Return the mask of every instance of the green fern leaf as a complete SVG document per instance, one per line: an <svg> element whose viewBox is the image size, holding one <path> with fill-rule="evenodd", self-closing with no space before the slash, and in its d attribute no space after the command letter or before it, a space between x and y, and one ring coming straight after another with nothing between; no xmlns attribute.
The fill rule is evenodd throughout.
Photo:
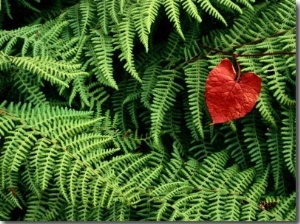
<svg viewBox="0 0 300 224"><path fill-rule="evenodd" d="M155 65L151 65L145 69L142 79L142 86L141 101L147 109L150 109L151 107L151 99L152 91L156 84L158 75L161 74L162 70L163 69L159 66Z"/></svg>
<svg viewBox="0 0 300 224"><path fill-rule="evenodd" d="M149 33L150 33L147 28L144 19L144 14L140 12L144 9L140 5L134 8L133 7L132 17L134 21L135 29L138 34L139 38L141 42L145 48L145 51L148 52L149 50Z"/></svg>
<svg viewBox="0 0 300 224"><path fill-rule="evenodd" d="M199 25L196 23L194 23L190 29L185 33L186 40L184 44L184 50L183 48L184 53L184 57L186 61L188 61L196 55L199 55L199 52L201 52L201 49L200 49L198 44L200 33Z"/></svg>
<svg viewBox="0 0 300 224"><path fill-rule="evenodd" d="M176 29L178 33L183 40L185 40L184 34L183 34L181 26L179 17L180 17L179 7L179 3L178 0L166 0L162 3L164 3L164 5L166 12L167 15L170 20L171 21L173 22Z"/></svg>
<svg viewBox="0 0 300 224"><path fill-rule="evenodd" d="M200 6L204 11L208 12L208 13L222 22L227 26L227 23L224 18L219 12L212 4L210 1L211 0L197 0L197 1L200 5Z"/></svg>
<svg viewBox="0 0 300 224"><path fill-rule="evenodd" d="M40 76L46 80L52 82L50 83L62 85L68 87L68 84L63 80L68 77L73 78L79 75L86 75L86 73L79 70L80 69L80 65L71 65L66 62L62 61L59 62L54 60L50 58L41 58L37 57L33 58L29 57L13 57L11 62L21 69L31 72L36 75Z"/></svg>
<svg viewBox="0 0 300 224"><path fill-rule="evenodd" d="M99 81L101 82L104 78L98 76L103 75L105 80L107 81L103 83L108 83L112 88L118 89L116 82L113 77L113 72L112 61L113 51L112 38L111 38L100 31L95 30L91 32L93 35L91 39L93 44L92 49L90 50L94 51L97 58L97 63L95 64L96 68L97 69L94 70L102 72L99 74L95 76L97 76Z"/></svg>
<svg viewBox="0 0 300 224"><path fill-rule="evenodd" d="M94 13L96 6L94 5L94 1L86 0L81 0L79 4L79 9L81 14L80 19L80 26L82 27L81 30L81 35L82 35L88 32L87 31L89 27L89 25L91 25L94 20L95 13Z"/></svg>
<svg viewBox="0 0 300 224"><path fill-rule="evenodd" d="M7 116L1 116L0 119L0 135L3 137L8 133L14 129L15 128L15 124L13 120L15 120L11 117ZM1 113L5 113L1 107L0 108Z"/></svg>
<svg viewBox="0 0 300 224"><path fill-rule="evenodd" d="M84 82L85 82L87 77L85 76L78 76L72 80L72 87L73 85L72 91L69 97L69 105L71 105L74 100L75 96L76 98L77 93L79 93L79 95L82 100L82 105L83 103L86 104L88 106L90 105L87 94Z"/></svg>
<svg viewBox="0 0 300 224"><path fill-rule="evenodd" d="M240 220L240 217L241 200L243 192L245 192L249 187L253 180L255 176L255 170L250 168L241 172L237 173L237 175L232 178L228 183L228 189L231 193L226 199L225 213L223 217L223 220L231 221L235 221Z"/></svg>
<svg viewBox="0 0 300 224"><path fill-rule="evenodd" d="M264 194L265 194L266 188L268 184L267 180L269 171L269 166L268 166L261 176L256 181L251 187L249 191L244 195L245 200L249 202L241 207L241 213L240 220L247 221L256 220L256 214L259 208L258 207L256 203L257 203L260 197Z"/></svg>
<svg viewBox="0 0 300 224"><path fill-rule="evenodd" d="M244 169L247 167L248 167L247 159L247 155L244 149L246 148L246 145L244 144L242 135L236 129L235 131L231 129L229 125L225 125L221 127L222 132L226 133L225 134L225 139L224 143L226 144L226 149L230 154L237 164L243 169Z"/></svg>
<svg viewBox="0 0 300 224"><path fill-rule="evenodd" d="M115 24L119 24L120 19L121 21L120 14L121 13L119 13L121 9L120 8L120 1L118 0L111 0L107 1L107 8L110 9L109 12L111 18L114 22Z"/></svg>
<svg viewBox="0 0 300 224"><path fill-rule="evenodd" d="M263 81L262 86L263 91L260 94L258 101L258 102L256 105L262 116L266 121L272 125L272 127L277 127L275 117L273 114L277 115L275 111L272 107L272 98L269 97L270 95L269 91L267 90L267 86L266 86ZM277 116L276 117L277 119Z"/></svg>
<svg viewBox="0 0 300 224"><path fill-rule="evenodd" d="M48 186L49 181L53 174L53 171L55 167L55 159L57 155L57 148L53 147L49 146L51 147L41 149L44 151L38 153L37 157L38 166L37 167L39 183L42 190L45 190ZM39 154L41 157L38 156Z"/></svg>
<svg viewBox="0 0 300 224"><path fill-rule="evenodd" d="M16 131L7 136L6 139L3 150L4 150L0 159L1 167L2 186L4 189L5 183L5 177L9 173L14 171L17 172L19 168L24 162L29 150L37 139L34 135L34 132L30 131L25 131L22 126L16 126Z"/></svg>
<svg viewBox="0 0 300 224"><path fill-rule="evenodd" d="M159 0L146 0L142 2L142 6L144 13L145 18L144 16L145 25L147 29L147 30L150 34L152 24L155 22L155 18L157 17L158 11L161 4L161 1Z"/></svg>
<svg viewBox="0 0 300 224"><path fill-rule="evenodd" d="M124 67L134 78L140 82L141 82L141 80L137 71L136 70L134 63L133 52L133 45L135 34L134 30L134 26L132 16L132 12L129 11L127 16L123 17L122 21L118 24L118 28L117 33L118 31L116 38L118 42L116 44L120 47L121 53L118 57L122 60L125 60L125 64Z"/></svg>
<svg viewBox="0 0 300 224"><path fill-rule="evenodd" d="M181 1L183 8L184 9L186 10L188 14L192 16L194 18L200 23L202 22L202 20L198 12L198 11L197 7L193 1L194 0L186 0L188 1L181 0Z"/></svg>
<svg viewBox="0 0 300 224"><path fill-rule="evenodd" d="M36 81L36 80L31 79L30 73L28 72L19 72L15 74L14 79L15 80L14 85L23 95L24 96L24 100L32 103L36 105L41 104L48 104L47 100L46 102L46 97L44 93L40 90L40 86Z"/></svg>
<svg viewBox="0 0 300 224"><path fill-rule="evenodd" d="M174 81L178 79L179 75L178 71L172 70L164 70L162 75L159 78L154 90L153 91L154 99L153 97L153 102L151 106L152 113L151 114L151 131L155 141L157 144L159 141L159 137L161 134L162 121L163 121L166 113L169 108L174 104L175 100L176 94L182 87ZM161 94L163 90L164 94Z"/></svg>
<svg viewBox="0 0 300 224"><path fill-rule="evenodd" d="M199 175L201 175L196 186L197 188L202 189L209 189L211 188L209 184L210 181L214 179L215 179L214 175L218 176L219 174L218 170L219 171L223 170L223 168L226 163L228 159L228 155L227 152L223 151L220 152L211 154L208 158L204 159L203 163L200 170ZM217 172L212 173L211 170L215 170Z"/></svg>
<svg viewBox="0 0 300 224"><path fill-rule="evenodd" d="M242 131L244 134L244 139L245 137L244 143L248 145L247 146L249 153L251 157L251 161L255 163L255 168L257 169L258 175L262 174L266 167L267 162L267 146L265 141L263 137L264 137L264 133L262 132L264 127L255 120L256 114L252 114L242 120L244 127Z"/></svg>
<svg viewBox="0 0 300 224"><path fill-rule="evenodd" d="M203 119L203 107L205 107L206 106L204 98L205 87L205 83L208 72L207 68L206 70L207 64L203 61L196 61L185 68L186 80L189 96L188 94L190 108L193 119L193 122L198 131L199 136L203 139L204 139L204 134L202 121Z"/></svg>
<svg viewBox="0 0 300 224"><path fill-rule="evenodd" d="M271 211L274 215L276 219L273 221L282 221L286 219L287 218L291 218L293 219L288 219L288 221L294 221L293 216L296 216L295 215L295 208L296 196L296 192L292 192L291 194L286 197L282 198L276 206ZM286 217L288 216L292 216L293 217Z"/></svg>
<svg viewBox="0 0 300 224"><path fill-rule="evenodd" d="M109 28L111 24L111 21L109 17L110 9L109 11L108 2L105 0L95 0L96 5L97 9L96 12L99 19L100 25L104 34L107 35L109 34Z"/></svg>
<svg viewBox="0 0 300 224"><path fill-rule="evenodd" d="M282 125L281 129L281 133L282 137L283 149L282 153L286 164L289 170L295 178L296 176L296 126L295 111L291 108L288 109L282 112L282 114L284 117L282 120L283 127Z"/></svg>
<svg viewBox="0 0 300 224"><path fill-rule="evenodd" d="M271 157L271 168L274 179L274 189L279 192L284 193L285 189L285 184L283 179L283 175L282 171L283 163L282 146L280 133L276 129L272 128L271 129L270 128L266 134L267 138L268 137L267 141L268 145L268 149L270 153Z"/></svg>

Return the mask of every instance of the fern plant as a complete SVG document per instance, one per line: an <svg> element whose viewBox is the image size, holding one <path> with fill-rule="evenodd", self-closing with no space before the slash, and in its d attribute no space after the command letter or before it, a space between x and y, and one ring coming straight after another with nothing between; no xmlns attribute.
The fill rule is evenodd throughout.
<svg viewBox="0 0 300 224"><path fill-rule="evenodd" d="M241 0L237 1L197 0L84 0L52 1L46 4L41 1L24 0L12 1L0 1L0 184L0 219L26 221L292 221L296 219L296 90L296 43L295 4L292 0L269 1ZM209 72L225 57L224 52L236 53L243 72L254 72L262 78L262 90L255 108L244 117L227 123L213 125L205 101L205 83ZM29 15L24 20L18 10Z"/></svg>

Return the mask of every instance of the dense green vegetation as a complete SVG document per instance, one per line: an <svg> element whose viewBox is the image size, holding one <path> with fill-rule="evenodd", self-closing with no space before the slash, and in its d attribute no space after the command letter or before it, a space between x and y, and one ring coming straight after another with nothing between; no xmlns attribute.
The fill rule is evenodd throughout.
<svg viewBox="0 0 300 224"><path fill-rule="evenodd" d="M0 214L0 220L53 221L61 220L116 221L166 220L175 221L292 221L296 219L296 95L296 4L291 0L91 0L0 0ZM212 125L205 101L205 83L210 70L226 57L234 61L231 54L223 55L220 51L252 56L237 57L243 72L254 72L262 78L262 90L255 108L244 117L228 123Z"/></svg>

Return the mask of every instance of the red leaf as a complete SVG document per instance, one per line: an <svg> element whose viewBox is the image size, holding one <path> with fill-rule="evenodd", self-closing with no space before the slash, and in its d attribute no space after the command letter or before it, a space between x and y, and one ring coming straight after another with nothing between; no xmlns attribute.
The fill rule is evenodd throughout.
<svg viewBox="0 0 300 224"><path fill-rule="evenodd" d="M208 109L213 121L213 124L227 122L244 116L251 111L255 104L257 100L261 90L261 84L262 80L254 73L249 72L242 75L239 82L235 80L236 74L230 59L224 58L220 64L211 70L207 79L206 84L206 89L205 96Z"/></svg>

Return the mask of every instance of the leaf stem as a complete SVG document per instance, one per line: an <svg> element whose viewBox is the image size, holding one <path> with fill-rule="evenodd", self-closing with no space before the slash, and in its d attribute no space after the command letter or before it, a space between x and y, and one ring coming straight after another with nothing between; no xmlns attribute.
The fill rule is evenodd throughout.
<svg viewBox="0 0 300 224"><path fill-rule="evenodd" d="M238 55L239 54L233 54L233 56L237 64L238 71L237 76L237 80L236 78L237 82L239 82L241 74L240 64L237 59Z"/></svg>
<svg viewBox="0 0 300 224"><path fill-rule="evenodd" d="M233 46L234 49L244 47L242 46L248 45L262 41L269 38L274 37L279 35L284 34L294 29L296 29L296 27L293 27L293 28L280 32L278 32L269 36L262 38L254 40L244 44L240 45Z"/></svg>
<svg viewBox="0 0 300 224"><path fill-rule="evenodd" d="M221 54L234 56L236 55L237 57L248 56L256 56L273 55L282 55L286 54L290 55L292 54L296 54L296 52L286 52L282 51L269 53L265 53L251 54L240 54L228 52L221 51L223 50L215 49L213 48L200 43L198 43L199 46L209 49L213 51L221 53ZM240 46L242 46L241 44Z"/></svg>
<svg viewBox="0 0 300 224"><path fill-rule="evenodd" d="M229 52L225 52L221 50L212 48L213 47L210 47L201 43L198 43L198 45L204 48L210 49L210 50L221 53L222 54L228 55L232 55L233 57L234 53Z"/></svg>
<svg viewBox="0 0 300 224"><path fill-rule="evenodd" d="M271 53L267 53L251 54L237 54L237 56L241 57L245 56L244 57L250 56L253 57L258 56L273 55L289 55L296 54L296 52L273 52Z"/></svg>

